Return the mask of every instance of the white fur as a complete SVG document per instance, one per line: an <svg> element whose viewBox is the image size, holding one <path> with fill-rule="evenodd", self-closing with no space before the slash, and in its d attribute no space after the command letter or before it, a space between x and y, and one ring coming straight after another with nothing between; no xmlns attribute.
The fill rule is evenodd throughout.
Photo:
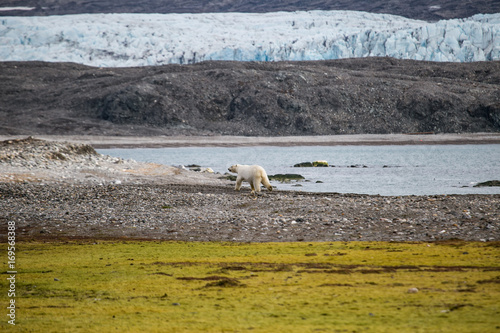
<svg viewBox="0 0 500 333"><path fill-rule="evenodd" d="M237 175L235 190L240 190L243 181L249 182L253 193L262 191L260 187L261 182L269 191L272 191L272 187L269 181L266 171L261 166L257 165L241 165L237 164L232 166L228 169L231 172L239 174Z"/></svg>

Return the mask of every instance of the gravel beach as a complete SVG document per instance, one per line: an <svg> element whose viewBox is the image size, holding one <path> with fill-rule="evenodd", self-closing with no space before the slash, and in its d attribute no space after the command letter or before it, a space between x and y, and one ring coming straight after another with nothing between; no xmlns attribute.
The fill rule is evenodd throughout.
<svg viewBox="0 0 500 333"><path fill-rule="evenodd" d="M500 241L500 195L401 196L397 197L328 193L309 193L279 190L279 186L272 192L262 191L257 198L251 196L248 186L238 193L233 190L234 183L215 174L196 172L168 166L138 162L99 155L88 145L46 141L31 139L0 141L0 236L3 242L6 238L7 222L15 221L17 240L90 238L101 239L150 239L196 241L227 241L250 242L295 241L431 241L454 239L473 241Z"/></svg>

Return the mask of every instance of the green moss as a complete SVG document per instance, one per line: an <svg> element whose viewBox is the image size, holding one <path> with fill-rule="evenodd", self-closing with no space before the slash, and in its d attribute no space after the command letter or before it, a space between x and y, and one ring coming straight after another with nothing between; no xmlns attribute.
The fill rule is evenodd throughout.
<svg viewBox="0 0 500 333"><path fill-rule="evenodd" d="M329 166L327 161L314 161L313 164L314 167L327 167Z"/></svg>
<svg viewBox="0 0 500 333"><path fill-rule="evenodd" d="M499 244L459 242L427 243L340 242L332 243L205 243L118 241L94 242L44 243L34 242L17 244L18 272L16 286L16 327L11 327L5 320L0 323L0 330L42 332L137 331L160 332L219 332L223 331L282 332L342 331L397 332L403 331L420 332L493 332L499 326L498 311L500 264ZM6 305L8 295L1 293L0 301ZM2 291L7 287L7 279L1 279Z"/></svg>

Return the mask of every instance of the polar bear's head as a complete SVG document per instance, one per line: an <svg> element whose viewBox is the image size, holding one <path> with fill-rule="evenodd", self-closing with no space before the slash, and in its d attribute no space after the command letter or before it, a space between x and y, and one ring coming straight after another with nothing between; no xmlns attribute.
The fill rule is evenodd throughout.
<svg viewBox="0 0 500 333"><path fill-rule="evenodd" d="M234 165L233 165L230 167L228 169L229 172L237 173L238 164Z"/></svg>

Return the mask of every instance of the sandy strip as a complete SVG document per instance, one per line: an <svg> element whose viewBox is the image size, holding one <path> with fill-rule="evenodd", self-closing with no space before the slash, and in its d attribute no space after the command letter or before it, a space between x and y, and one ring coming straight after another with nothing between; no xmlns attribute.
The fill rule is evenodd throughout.
<svg viewBox="0 0 500 333"><path fill-rule="evenodd" d="M230 147L253 146L316 146L355 145L411 145L434 144L500 144L500 133L439 134L414 133L416 134L372 134L350 135L313 136L254 137L234 136L153 136L149 137L121 136L71 136L49 135L34 135L35 138L53 141L62 141L89 144L96 148L150 148L173 147ZM0 141L15 139L26 138L28 135L18 135L12 136L0 135Z"/></svg>

